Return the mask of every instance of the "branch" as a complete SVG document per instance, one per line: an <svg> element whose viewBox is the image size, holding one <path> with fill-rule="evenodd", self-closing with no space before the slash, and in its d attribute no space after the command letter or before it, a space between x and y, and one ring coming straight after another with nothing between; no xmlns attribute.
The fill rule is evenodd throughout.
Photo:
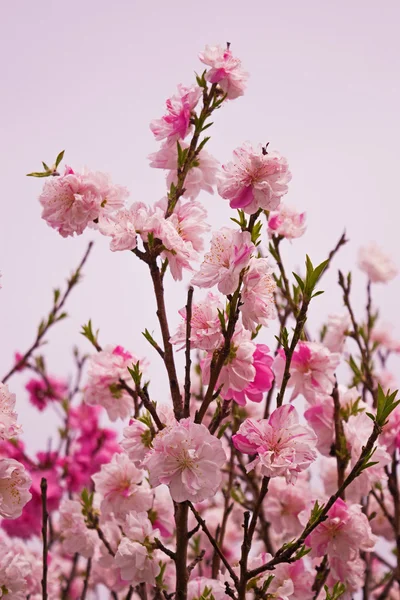
<svg viewBox="0 0 400 600"><path fill-rule="evenodd" d="M239 580L219 546L214 538L208 529L206 524L204 520L200 515L191 502L188 502L189 507L198 523L205 534L209 540L214 549L217 553L227 570L230 575L236 586L239 584Z"/></svg>
<svg viewBox="0 0 400 600"><path fill-rule="evenodd" d="M47 589L48 558L48 549L47 530L48 522L47 499L47 482L46 478L42 478L40 486L41 490L42 512L42 532L43 548L42 559L43 563L42 568L42 578L41 582L42 592L42 599L47 600L48 596Z"/></svg>
<svg viewBox="0 0 400 600"><path fill-rule="evenodd" d="M185 363L185 376L184 413L184 417L189 417L190 415L191 382L191 358L190 354L191 348L191 330L192 308L193 296L194 290L191 285L188 290L187 298L186 311L186 334Z"/></svg>
<svg viewBox="0 0 400 600"><path fill-rule="evenodd" d="M331 395L334 403L334 415L335 437L335 451L337 467L338 485L341 489L345 478L345 471L348 463L349 457L344 431L342 417L341 419L339 394L337 381L335 381L335 386ZM344 500L345 498L345 492L344 489L340 497Z"/></svg>
<svg viewBox="0 0 400 600"><path fill-rule="evenodd" d="M87 564L85 576L83 589L82 594L80 600L85 600L89 585L89 581L91 572L92 564L92 559L89 557L87 561Z"/></svg>
<svg viewBox="0 0 400 600"><path fill-rule="evenodd" d="M3 377L2 382L5 383L16 371L22 367L32 354L40 345L42 340L50 328L62 317L63 313L60 312L64 305L71 291L77 284L79 282L81 271L86 262L94 242L90 242L86 251L80 263L75 271L67 282L67 289L61 298L57 297L55 292L53 307L48 316L47 322L42 321L38 329L37 335L33 343L20 360L16 362L10 371Z"/></svg>

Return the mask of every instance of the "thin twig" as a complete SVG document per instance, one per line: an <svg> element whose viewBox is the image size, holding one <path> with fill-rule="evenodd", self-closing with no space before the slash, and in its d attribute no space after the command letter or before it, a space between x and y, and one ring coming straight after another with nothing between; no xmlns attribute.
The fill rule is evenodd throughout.
<svg viewBox="0 0 400 600"><path fill-rule="evenodd" d="M81 599L79 600L84 600L86 599L86 595L89 587L89 583L92 565L92 558L89 557L87 561L86 574L85 572L84 584L82 592Z"/></svg>
<svg viewBox="0 0 400 600"><path fill-rule="evenodd" d="M72 290L79 281L81 271L86 262L94 242L90 242L84 255L76 270L67 282L67 289L61 298L55 302L52 309L49 314L47 321L42 327L39 327L35 340L30 347L24 354L19 361L17 361L7 374L3 377L2 382L5 383L16 371L22 367L32 354L40 345L43 338L53 324L57 323L57 318L67 299Z"/></svg>
<svg viewBox="0 0 400 600"><path fill-rule="evenodd" d="M43 563L42 568L42 578L41 582L42 592L42 599L47 600L48 596L47 589L48 558L48 545L47 534L48 522L47 499L47 482L46 478L42 478L40 486L41 490L42 512L42 536L43 546L42 559Z"/></svg>

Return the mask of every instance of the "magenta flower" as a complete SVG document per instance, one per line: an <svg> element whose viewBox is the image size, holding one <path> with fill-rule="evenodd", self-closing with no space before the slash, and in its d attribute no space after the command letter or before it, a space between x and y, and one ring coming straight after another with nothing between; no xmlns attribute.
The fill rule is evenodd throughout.
<svg viewBox="0 0 400 600"><path fill-rule="evenodd" d="M291 398L293 401L300 393L304 396L308 402L313 403L323 396L331 394L335 383L335 370L340 362L340 354L336 353L331 353L326 347L321 344L313 342L299 342L293 354L290 371L290 378L288 383L288 387L294 387ZM278 353L273 364L273 368L278 385L281 385L285 364L285 355L282 349Z"/></svg>
<svg viewBox="0 0 400 600"><path fill-rule="evenodd" d="M200 287L210 288L216 285L221 293L226 295L234 293L239 283L240 274L244 268L248 266L252 253L255 248L251 241L251 237L249 232L243 232L224 227L213 234L212 238L210 251L206 254L199 270L192 280L193 285Z"/></svg>
<svg viewBox="0 0 400 600"><path fill-rule="evenodd" d="M221 482L222 477L221 468L227 459L220 440L211 434L204 425L196 424L189 419L183 419L174 425L168 427L157 434L153 442L153 448L145 460L143 465L149 470L149 480L152 487L164 484L168 485L172 497L175 502L182 502L187 500L198 502L214 496Z"/></svg>
<svg viewBox="0 0 400 600"><path fill-rule="evenodd" d="M266 153L260 145L256 149L247 142L233 152L234 160L222 166L222 171L219 177L218 186L218 192L222 198L229 200L231 208L242 209L248 214L254 214L260 208L264 210L274 210L278 207L282 197L287 193L291 176L286 159L276 152L270 152Z"/></svg>
<svg viewBox="0 0 400 600"><path fill-rule="evenodd" d="M150 124L150 128L154 135L156 140L168 139L168 141L175 141L179 139L184 139L190 130L190 123L191 115L195 108L202 94L202 89L197 86L186 87L179 83L178 88L178 93L170 98L166 102L167 114L161 118L153 120Z"/></svg>
<svg viewBox="0 0 400 600"><path fill-rule="evenodd" d="M222 389L221 394L223 398L228 400L232 399L238 404L242 406L246 405L246 400L260 403L263 399L264 393L271 388L274 377L271 367L273 360L269 353L269 348L265 345L261 344L257 344L254 352L252 356L252 363L255 370L255 378L241 391L236 391L232 389Z"/></svg>
<svg viewBox="0 0 400 600"><path fill-rule="evenodd" d="M285 476L287 483L295 483L298 473L308 468L317 456L315 449L317 439L310 429L299 424L297 411L290 405L283 405L275 410L268 419L259 420L247 419L242 423L237 434L232 437L235 447L240 451L257 457L246 466L249 472L258 466L262 475L268 477Z"/></svg>
<svg viewBox="0 0 400 600"><path fill-rule="evenodd" d="M67 384L62 380L51 377L47 377L46 380L42 379L32 379L24 386L29 393L29 399L32 405L36 406L41 412L45 409L50 401L61 401L65 396L68 390Z"/></svg>
<svg viewBox="0 0 400 600"><path fill-rule="evenodd" d="M244 94L248 75L242 68L240 59L233 57L232 53L229 48L223 48L220 46L211 46L207 45L202 53L199 54L199 57L202 62L211 68L206 74L206 80L213 84L216 82L226 95L228 99L235 99Z"/></svg>

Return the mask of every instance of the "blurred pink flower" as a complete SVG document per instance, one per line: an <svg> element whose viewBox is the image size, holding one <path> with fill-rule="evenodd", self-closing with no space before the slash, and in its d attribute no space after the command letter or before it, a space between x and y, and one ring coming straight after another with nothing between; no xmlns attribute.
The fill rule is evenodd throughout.
<svg viewBox="0 0 400 600"><path fill-rule="evenodd" d="M294 209L284 204L281 204L278 210L270 212L268 219L268 232L270 236L274 235L281 236L287 239L293 239L301 237L305 233L306 227L305 218L306 220L306 212L300 213Z"/></svg>
<svg viewBox="0 0 400 600"><path fill-rule="evenodd" d="M16 398L15 394L9 391L7 384L0 383L0 440L10 439L21 433L21 426L17 424L17 420L18 416L14 409L15 408Z"/></svg>
<svg viewBox="0 0 400 600"><path fill-rule="evenodd" d="M36 406L41 412L45 409L50 401L61 401L65 396L68 390L68 386L65 381L52 377L46 377L46 379L36 379L32 378L26 385L25 388L30 394L29 399L32 405Z"/></svg>
<svg viewBox="0 0 400 600"><path fill-rule="evenodd" d="M368 277L371 282L376 283L386 283L393 279L398 273L398 269L390 257L384 253L376 243L372 242L368 245L360 248L358 255L358 266Z"/></svg>

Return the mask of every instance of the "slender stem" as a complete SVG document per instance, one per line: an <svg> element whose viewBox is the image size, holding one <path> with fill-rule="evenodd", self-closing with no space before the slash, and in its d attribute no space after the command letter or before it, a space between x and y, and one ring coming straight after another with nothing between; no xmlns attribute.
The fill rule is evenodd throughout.
<svg viewBox="0 0 400 600"><path fill-rule="evenodd" d="M40 486L41 490L42 512L42 534L43 548L42 559L43 563L42 568L42 578L41 582L42 592L42 599L47 600L48 596L47 589L48 558L48 543L47 536L48 522L47 499L47 482L46 478L42 478Z"/></svg>
<svg viewBox="0 0 400 600"><path fill-rule="evenodd" d="M191 285L188 290L186 309L186 337L185 360L185 387L184 410L184 417L189 417L190 415L191 382L191 354L190 356L191 348L191 330L192 310L193 296L194 290Z"/></svg>
<svg viewBox="0 0 400 600"><path fill-rule="evenodd" d="M342 419L340 411L340 402L337 381L335 381L335 386L332 393L333 403L334 401L334 415L335 437L335 450L337 469L338 487L342 488L345 477L345 472L348 462L349 457L347 448ZM340 497L344 500L345 498L345 490L343 489Z"/></svg>
<svg viewBox="0 0 400 600"><path fill-rule="evenodd" d="M84 600L86 599L86 595L89 587L89 582L91 573L92 563L92 559L88 557L86 571L84 580L84 584L82 592L81 599L79 600Z"/></svg>
<svg viewBox="0 0 400 600"><path fill-rule="evenodd" d="M70 573L66 582L66 584L62 591L62 600L67 600L68 598L70 589L73 581L76 575L78 560L79 562L79 554L75 553L72 560L72 565Z"/></svg>
<svg viewBox="0 0 400 600"><path fill-rule="evenodd" d="M226 558L214 537L210 532L204 520L200 515L191 502L188 502L189 507L198 523L210 542L214 549L217 553L227 570L230 575L236 586L239 584L239 579Z"/></svg>
<svg viewBox="0 0 400 600"><path fill-rule="evenodd" d="M278 407L282 406L285 392L290 376L290 368L293 354L302 334L307 317L308 308L311 298L304 296L301 307L296 319L296 324L291 343L289 347L285 349L285 356L286 358L284 372L281 387L277 397L277 405Z"/></svg>
<svg viewBox="0 0 400 600"><path fill-rule="evenodd" d="M170 388L175 415L178 420L182 417L182 398L179 387L174 358L173 349L170 339L170 334L165 304L164 291L163 283L157 263L156 258L152 258L149 264L151 276L155 293L157 308L157 313L162 335L164 347L164 361L168 375Z"/></svg>
<svg viewBox="0 0 400 600"><path fill-rule="evenodd" d="M315 600L318 598L319 594L323 587L329 574L329 567L328 562L327 555L325 555L320 565L316 567L316 576L312 587L312 591L314 592L313 600Z"/></svg>
<svg viewBox="0 0 400 600"><path fill-rule="evenodd" d="M86 262L94 242L90 242L84 255L76 270L67 282L67 287L65 292L59 300L55 301L52 309L49 314L47 321L42 327L39 327L35 340L19 361L17 361L7 374L3 377L2 382L5 383L18 369L22 367L32 354L40 345L42 340L52 325L56 323L61 310L63 307L70 293L79 281L80 277L81 271Z"/></svg>

